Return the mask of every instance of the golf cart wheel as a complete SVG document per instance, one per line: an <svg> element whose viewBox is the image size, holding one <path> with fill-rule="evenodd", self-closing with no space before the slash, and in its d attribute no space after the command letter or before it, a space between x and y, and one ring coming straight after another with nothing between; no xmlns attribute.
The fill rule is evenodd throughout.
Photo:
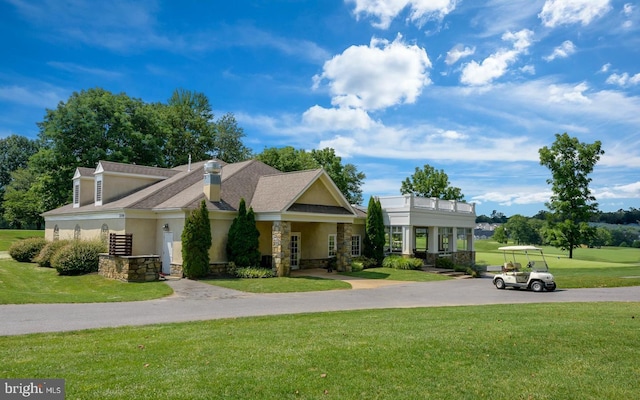
<svg viewBox="0 0 640 400"><path fill-rule="evenodd" d="M544 287L541 281L535 281L531 283L531 289L535 292L539 292L543 291Z"/></svg>
<svg viewBox="0 0 640 400"><path fill-rule="evenodd" d="M494 283L497 289L505 289L505 284L503 280L504 279L499 278L497 279L496 279Z"/></svg>
<svg viewBox="0 0 640 400"><path fill-rule="evenodd" d="M554 284L546 289L549 291L554 291L556 288L556 284L554 282Z"/></svg>

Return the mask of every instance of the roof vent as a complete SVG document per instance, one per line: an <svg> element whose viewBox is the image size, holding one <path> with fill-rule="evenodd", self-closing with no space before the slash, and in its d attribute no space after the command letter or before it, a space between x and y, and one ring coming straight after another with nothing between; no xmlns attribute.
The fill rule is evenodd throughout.
<svg viewBox="0 0 640 400"><path fill-rule="evenodd" d="M219 174L221 170L221 165L217 162L213 160L209 160L211 161L207 161L204 165L204 170L206 174Z"/></svg>

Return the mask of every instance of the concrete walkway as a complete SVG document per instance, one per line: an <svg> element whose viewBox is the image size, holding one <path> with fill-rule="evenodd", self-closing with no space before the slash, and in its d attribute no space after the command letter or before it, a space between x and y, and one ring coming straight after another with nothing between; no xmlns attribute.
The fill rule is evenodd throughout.
<svg viewBox="0 0 640 400"><path fill-rule="evenodd" d="M425 283L405 282L363 290L342 290L299 293L255 294L236 291L185 279L167 282L175 291L174 295L161 299L148 301L119 303L0 305L0 336L44 332L57 332L96 328L127 326L256 316L366 309L401 308L522 303L628 301L640 302L640 287L582 289L558 290L554 292L537 293L525 291L495 289L490 278L476 279L458 279Z"/></svg>

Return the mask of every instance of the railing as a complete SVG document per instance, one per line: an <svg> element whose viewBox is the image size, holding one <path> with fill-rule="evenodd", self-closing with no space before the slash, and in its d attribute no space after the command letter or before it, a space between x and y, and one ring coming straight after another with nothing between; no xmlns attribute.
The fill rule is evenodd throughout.
<svg viewBox="0 0 640 400"><path fill-rule="evenodd" d="M118 235L120 234L111 233L109 237L109 255L116 256L132 256L132 243L133 241L132 234L126 234Z"/></svg>
<svg viewBox="0 0 640 400"><path fill-rule="evenodd" d="M461 202L421 197L410 195L406 195L402 196L392 196L379 198L383 209L394 208L417 208L447 212L474 213L474 204Z"/></svg>

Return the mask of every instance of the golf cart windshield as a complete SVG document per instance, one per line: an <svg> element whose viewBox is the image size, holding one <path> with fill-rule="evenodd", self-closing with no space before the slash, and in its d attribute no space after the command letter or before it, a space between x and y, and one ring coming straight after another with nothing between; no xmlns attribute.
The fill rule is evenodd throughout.
<svg viewBox="0 0 640 400"><path fill-rule="evenodd" d="M542 249L532 246L506 246L498 248L504 253L504 263L503 268L506 272L510 270L515 271L526 269L537 272L548 272L548 266L544 257Z"/></svg>

